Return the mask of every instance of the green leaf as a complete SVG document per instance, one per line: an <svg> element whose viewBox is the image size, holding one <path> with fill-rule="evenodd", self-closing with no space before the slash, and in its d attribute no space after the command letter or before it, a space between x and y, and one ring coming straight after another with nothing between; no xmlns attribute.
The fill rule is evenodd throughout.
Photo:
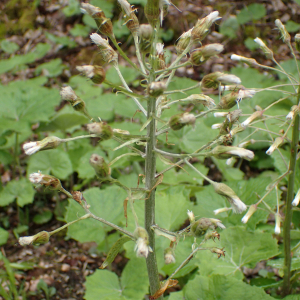
<svg viewBox="0 0 300 300"><path fill-rule="evenodd" d="M213 275L209 277L203 276L197 276L185 286L184 291L185 298L189 300L213 300L220 299L224 300L241 299L245 299L245 294L247 300L270 300L275 299L269 295L265 293L263 289L253 286L251 286L241 281L223 276L219 275Z"/></svg>
<svg viewBox="0 0 300 300"><path fill-rule="evenodd" d="M183 291L177 291L179 292L174 292L170 293L170 295L169 296L164 298L166 300L182 300L186 299L184 297Z"/></svg>
<svg viewBox="0 0 300 300"><path fill-rule="evenodd" d="M2 245L6 244L7 241L9 236L9 232L0 227L0 245Z"/></svg>
<svg viewBox="0 0 300 300"><path fill-rule="evenodd" d="M291 20L289 20L285 25L287 31L291 33L296 32L300 29L300 24L295 22Z"/></svg>
<svg viewBox="0 0 300 300"><path fill-rule="evenodd" d="M35 192L31 184L27 179L23 178L19 180L13 180L8 183L0 193L0 206L5 206L17 199L17 202L18 206L22 207L25 205L33 202Z"/></svg>
<svg viewBox="0 0 300 300"><path fill-rule="evenodd" d="M72 48L76 47L77 44L76 43L73 39L67 36L56 36L48 32L45 32L46 37L51 41L56 44L66 47Z"/></svg>
<svg viewBox="0 0 300 300"><path fill-rule="evenodd" d="M115 258L120 251L124 243L125 243L131 240L128 236L123 236L117 240L113 245L109 251L105 260L102 264L100 268L103 269L114 261Z"/></svg>
<svg viewBox="0 0 300 300"><path fill-rule="evenodd" d="M8 40L4 40L6 39L2 40L0 45L2 50L7 53L11 54L17 51L18 49L19 51L19 48L18 44L15 43Z"/></svg>
<svg viewBox="0 0 300 300"><path fill-rule="evenodd" d="M271 266L279 270L280 274L283 274L284 264L284 258L276 258L278 259L273 259L268 261L267 264L269 266ZM292 257L291 264L291 271L298 270L300 269L300 257L294 256L296 257Z"/></svg>
<svg viewBox="0 0 300 300"><path fill-rule="evenodd" d="M156 217L157 223L161 227L171 231L179 230L180 225L182 225L187 218L186 212L189 207L190 209L189 191L185 189L185 186L173 186L175 187L170 187L160 190L156 191Z"/></svg>
<svg viewBox="0 0 300 300"><path fill-rule="evenodd" d="M236 17L232 15L230 16L220 24L220 33L229 37L233 39L236 38L236 33L237 33L239 28L239 24Z"/></svg>
<svg viewBox="0 0 300 300"><path fill-rule="evenodd" d="M50 121L50 122L46 124L41 126L39 129L41 131L57 131L59 130L64 132L73 127L81 125L86 124L90 121L89 120L86 116L81 113L76 111L71 107L67 105L57 113L55 115Z"/></svg>
<svg viewBox="0 0 300 300"><path fill-rule="evenodd" d="M1 162L4 166L9 164L13 161L13 157L12 156L9 152L4 150L0 150L0 160Z"/></svg>
<svg viewBox="0 0 300 300"><path fill-rule="evenodd" d="M213 157L212 158L213 162L214 162L219 170L222 174L225 180L229 181L236 180L242 180L245 174L239 169L237 168L231 167L227 165L226 164L226 160L217 159ZM201 170L200 171L203 173Z"/></svg>
<svg viewBox="0 0 300 300"><path fill-rule="evenodd" d="M211 241L206 243L206 247L212 247L225 248L225 257L218 258L209 251L199 251L197 254L197 264L203 275L220 274L241 279L243 278L242 267L246 266L252 268L261 260L266 260L278 254L278 248L276 239L273 239L271 234L258 231L252 232L247 231L244 227L238 226L233 227L220 231L221 239L215 243Z"/></svg>
<svg viewBox="0 0 300 300"><path fill-rule="evenodd" d="M0 85L0 92L3 97L1 102L2 108L0 112L0 116L4 118L20 121L26 121L32 123L40 121L48 121L49 117L55 114L55 106L59 104L60 98L58 90L46 88L41 86L48 80L44 77L39 77L24 81L17 81L11 82L6 86Z"/></svg>
<svg viewBox="0 0 300 300"><path fill-rule="evenodd" d="M89 300L95 300L100 294L102 300L121 299L121 293L122 293L118 277L116 274L111 272L107 270L96 270L92 275L87 277L85 285L86 289L86 293L85 294L84 299Z"/></svg>
<svg viewBox="0 0 300 300"><path fill-rule="evenodd" d="M125 219L123 215L123 202L127 195L120 187L110 186L101 191L99 188L92 188L82 192L90 207L91 212L98 216L103 218L115 224L122 226L125 224ZM112 230L112 228L98 221L91 219L86 219L74 224L68 228L68 236L73 238L81 242L87 242L94 241L97 243L103 242L105 235L105 233ZM71 199L69 199L69 204L67 208L67 212L65 218L66 222L70 222L77 219L85 214L85 211L80 207L78 203Z"/></svg>
<svg viewBox="0 0 300 300"><path fill-rule="evenodd" d="M15 68L15 67L19 67L22 65L31 63L41 58L51 49L51 45L44 43L39 43L32 51L24 55L16 55L8 59L2 60L0 62L0 74L6 73L7 72Z"/></svg>
<svg viewBox="0 0 300 300"><path fill-rule="evenodd" d="M68 6L64 7L62 10L64 14L66 17L70 17L77 14L80 14L80 5L78 0L69 0L68 2Z"/></svg>
<svg viewBox="0 0 300 300"><path fill-rule="evenodd" d="M35 69L35 73L36 75L40 75L42 73L47 77L56 77L60 75L63 71L65 69L65 65L62 64L62 60L59 58L55 59L54 59L46 63L40 65Z"/></svg>
<svg viewBox="0 0 300 300"><path fill-rule="evenodd" d="M87 37L90 31L90 28L87 26L85 26L81 24L77 24L71 29L70 30L70 34L71 32L72 36L76 37L80 36L85 37Z"/></svg>
<svg viewBox="0 0 300 300"><path fill-rule="evenodd" d="M264 5L262 4L254 3L242 9L238 15L237 14L237 19L239 23L240 24L244 24L252 20L258 20L262 18L266 15L266 9Z"/></svg>
<svg viewBox="0 0 300 300"><path fill-rule="evenodd" d="M44 224L50 221L51 220L53 215L51 211L47 210L48 211L45 211L39 214L36 214L33 218L34 223L39 224Z"/></svg>
<svg viewBox="0 0 300 300"><path fill-rule="evenodd" d="M67 153L62 150L58 149L52 149L48 150L42 151L31 156L29 160L27 170L27 174L35 173L39 170L44 174L52 174L60 179L66 179L73 171L71 162L69 157Z"/></svg>
<svg viewBox="0 0 300 300"><path fill-rule="evenodd" d="M87 300L92 300L96 299L101 294L101 300L122 300L143 299L145 295L148 291L148 281L145 260L136 258L129 261L126 265L122 273L121 279L119 280L116 274L106 270L98 270L92 275L87 277L86 284L86 292L84 298Z"/></svg>
<svg viewBox="0 0 300 300"><path fill-rule="evenodd" d="M131 82L135 80L139 74L135 69L124 66L119 66L121 72L126 82L130 83ZM118 85L122 85L122 82L118 75L116 70L114 69L116 68L109 68L106 73L106 79L114 84Z"/></svg>

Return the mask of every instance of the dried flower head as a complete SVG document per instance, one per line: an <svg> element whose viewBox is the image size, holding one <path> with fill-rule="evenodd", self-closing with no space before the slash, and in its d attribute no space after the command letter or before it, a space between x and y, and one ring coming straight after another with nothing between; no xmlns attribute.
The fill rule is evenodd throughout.
<svg viewBox="0 0 300 300"><path fill-rule="evenodd" d="M94 83L98 84L102 83L105 79L105 73L104 69L100 66L94 65L96 66L90 65L84 65L82 66L77 66L76 68L78 71L83 73L87 78L91 79Z"/></svg>
<svg viewBox="0 0 300 300"><path fill-rule="evenodd" d="M243 62L249 65L256 66L258 65L257 61L255 59L251 58L249 58L242 56L234 54L232 54L231 57L232 60L237 61Z"/></svg>
<svg viewBox="0 0 300 300"><path fill-rule="evenodd" d="M274 142L269 148L266 152L266 154L270 155L284 142L284 138L282 137L277 137Z"/></svg>
<svg viewBox="0 0 300 300"><path fill-rule="evenodd" d="M263 51L268 59L272 59L274 58L272 50L266 46L266 45L261 39L257 37L257 38L254 39L254 43L255 41Z"/></svg>

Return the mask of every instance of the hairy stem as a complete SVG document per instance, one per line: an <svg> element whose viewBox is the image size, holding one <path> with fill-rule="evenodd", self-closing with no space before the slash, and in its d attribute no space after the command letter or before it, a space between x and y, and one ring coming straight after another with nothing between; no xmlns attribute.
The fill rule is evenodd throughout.
<svg viewBox="0 0 300 300"><path fill-rule="evenodd" d="M294 193L294 186L296 166L297 147L299 140L299 114L295 118L292 136L291 150L291 154L289 166L289 169L291 172L288 178L288 189L286 201L285 212L285 217L283 229L284 251L284 266L283 289L283 295L288 295L290 291L291 266L291 247L290 243L291 239L290 234L291 227L292 213L291 204L293 199ZM298 103L300 96L298 93Z"/></svg>
<svg viewBox="0 0 300 300"><path fill-rule="evenodd" d="M156 120L152 118L152 120L147 127L147 134L149 138L147 145L146 154L145 169L146 181L145 186L147 190L151 190L149 198L145 202L145 228L149 235L149 245L153 250L153 252L150 252L146 260L149 279L150 287L150 293L153 294L159 289L159 277L155 253L155 236L154 232L150 227L155 224L155 188L153 191L152 189L155 183L156 162L156 158L154 150L156 142ZM148 102L147 116L148 118L153 114L155 114L156 106L156 98L151 96Z"/></svg>

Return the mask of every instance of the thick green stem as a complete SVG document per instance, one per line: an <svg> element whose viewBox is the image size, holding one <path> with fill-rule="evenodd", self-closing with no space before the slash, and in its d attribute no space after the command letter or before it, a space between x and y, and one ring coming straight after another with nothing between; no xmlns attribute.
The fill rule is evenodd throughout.
<svg viewBox="0 0 300 300"><path fill-rule="evenodd" d="M155 190L156 189L152 190L155 184L156 162L156 156L154 150L156 142L156 120L152 118L152 120L147 127L147 136L150 138L147 142L145 169L146 181L145 186L147 190L151 190L150 194L148 198L145 202L145 228L149 235L149 245L153 250L153 252L149 252L149 254L146 260L147 267L150 286L150 293L153 295L159 288L159 276L157 266L155 251L155 236L154 232L150 227L155 224ZM151 115L155 115L156 107L156 97L150 97L148 101L147 114L148 119Z"/></svg>
<svg viewBox="0 0 300 300"><path fill-rule="evenodd" d="M284 229L283 233L284 245L284 254L285 258L284 263L283 292L282 290L283 295L288 295L290 291L291 266L291 247L290 243L291 239L290 234L292 215L291 205L294 195L294 190L295 172L296 164L297 148L299 140L299 114L295 117L292 137L291 150L291 154L289 168L291 172L288 179L288 189L286 201L286 207L284 224L283 229ZM298 98L299 101L299 95Z"/></svg>

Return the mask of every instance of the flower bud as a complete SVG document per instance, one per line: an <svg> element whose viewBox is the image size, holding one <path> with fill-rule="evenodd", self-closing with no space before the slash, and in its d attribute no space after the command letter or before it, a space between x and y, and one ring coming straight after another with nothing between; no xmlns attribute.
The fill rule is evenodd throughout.
<svg viewBox="0 0 300 300"><path fill-rule="evenodd" d="M292 202L293 207L294 206L298 206L298 205L300 201L300 189L298 189L298 191L293 201Z"/></svg>
<svg viewBox="0 0 300 300"><path fill-rule="evenodd" d="M154 69L157 70L161 70L166 68L166 66L164 54L164 45L161 43L157 43L156 45L156 49L157 55L158 56L154 57Z"/></svg>
<svg viewBox="0 0 300 300"><path fill-rule="evenodd" d="M157 82L153 82L148 85L147 90L148 94L153 97L157 97L163 94L166 88L166 84L163 82L159 81Z"/></svg>
<svg viewBox="0 0 300 300"><path fill-rule="evenodd" d="M237 147L229 146L223 146L219 145L221 146L216 146L210 153L214 156L221 159L225 159L229 158L233 156L243 158L247 160L251 160L254 158L254 154L252 151L245 149Z"/></svg>
<svg viewBox="0 0 300 300"><path fill-rule="evenodd" d="M137 257L143 257L147 258L147 257L150 251L151 253L152 251L151 247L149 247L149 237L147 232L144 228L140 227L137 227L134 232L134 235L136 239L136 242L135 249Z"/></svg>
<svg viewBox="0 0 300 300"><path fill-rule="evenodd" d="M295 47L298 52L300 52L300 34L296 34L295 37Z"/></svg>
<svg viewBox="0 0 300 300"><path fill-rule="evenodd" d="M240 61L245 63L251 66L257 66L258 64L256 60L252 58L248 58L243 56L235 55L237 54L232 54L231 57L232 60L236 61Z"/></svg>
<svg viewBox="0 0 300 300"><path fill-rule="evenodd" d="M31 155L41 150L53 149L59 146L62 141L60 138L53 136L49 137L47 137L44 139L40 141L34 142L25 143L23 146L23 148L25 152L27 155Z"/></svg>
<svg viewBox="0 0 300 300"><path fill-rule="evenodd" d="M118 55L109 44L107 40L102 38L99 34L95 33L94 33L90 35L91 40L98 46L100 52L99 53L101 56L102 61L105 63L111 63L117 64L118 60Z"/></svg>
<svg viewBox="0 0 300 300"><path fill-rule="evenodd" d="M174 250L170 247L169 247L164 250L164 254L165 264L169 264L177 262L176 261L174 254Z"/></svg>
<svg viewBox="0 0 300 300"><path fill-rule="evenodd" d="M221 84L225 85L228 84L240 84L241 82L240 78L234 75L230 75L219 72L215 72L204 76L201 82L201 87L211 89L209 88L218 89Z"/></svg>
<svg viewBox="0 0 300 300"><path fill-rule="evenodd" d="M187 47L189 44L191 39L191 35L192 29L188 30L190 31L185 32L179 37L175 46L176 50L178 55L184 52L184 51Z"/></svg>
<svg viewBox="0 0 300 300"><path fill-rule="evenodd" d="M275 22L275 24L281 33L281 37L282 37L284 43L289 44L290 44L290 42L291 38L289 33L288 32L285 27L279 19L276 19Z"/></svg>
<svg viewBox="0 0 300 300"><path fill-rule="evenodd" d="M239 198L231 188L225 184L221 183L214 182L212 183L216 193L222 196L226 197L226 198L229 202L235 213L240 213L246 210L248 208L247 207Z"/></svg>
<svg viewBox="0 0 300 300"><path fill-rule="evenodd" d="M214 11L204 18L198 20L196 24L192 30L191 35L192 39L195 40L201 41L205 38L208 33L209 30L212 25L216 20L220 19L218 11Z"/></svg>
<svg viewBox="0 0 300 300"><path fill-rule="evenodd" d="M141 24L140 27L140 46L141 52L145 54L150 53L151 45L151 39L153 32L152 26L149 24Z"/></svg>
<svg viewBox="0 0 300 300"><path fill-rule="evenodd" d="M255 41L263 51L265 54L266 58L271 59L273 60L274 58L272 50L268 48L264 42L259 38L258 37L254 39L254 43Z"/></svg>
<svg viewBox="0 0 300 300"><path fill-rule="evenodd" d="M101 179L105 179L109 178L111 171L109 167L103 158L97 154L92 154L92 155L89 161L90 165L94 168L96 175Z"/></svg>
<svg viewBox="0 0 300 300"><path fill-rule="evenodd" d="M159 4L159 0L147 0L147 2L144 8L144 12L146 17L148 21L151 25L153 27L155 27L160 17L160 11Z"/></svg>
<svg viewBox="0 0 300 300"><path fill-rule="evenodd" d="M266 152L266 154L270 155L284 142L284 138L282 137L277 137L274 142L269 148Z"/></svg>
<svg viewBox="0 0 300 300"><path fill-rule="evenodd" d="M286 117L287 120L292 120L295 116L295 115L299 113L299 106L295 105L291 107L291 111L289 113Z"/></svg>
<svg viewBox="0 0 300 300"><path fill-rule="evenodd" d="M216 104L215 104L214 100L210 97L206 95L202 94L193 94L181 100L184 101L189 101L190 103L197 104L201 104L210 109L215 107Z"/></svg>
<svg viewBox="0 0 300 300"><path fill-rule="evenodd" d="M114 38L113 27L111 20L105 16L104 12L99 8L92 5L88 3L81 3L81 10L86 13L87 13L93 18L97 25L99 31L110 38Z"/></svg>
<svg viewBox="0 0 300 300"><path fill-rule="evenodd" d="M221 44L210 44L196 49L192 52L191 53L190 60L193 65L199 66L208 60L209 58L219 54L224 50L224 46Z"/></svg>
<svg viewBox="0 0 300 300"><path fill-rule="evenodd" d="M196 120L195 116L186 112L186 113L175 115L170 118L169 122L169 126L170 126L172 130L179 130L185 126L188 125L194 125Z"/></svg>
<svg viewBox="0 0 300 300"><path fill-rule="evenodd" d="M225 227L220 220L211 218L200 218L200 219L196 221L191 224L191 233L195 238L200 237L206 234L206 233L209 229L214 230L218 227L224 229Z"/></svg>
<svg viewBox="0 0 300 300"><path fill-rule="evenodd" d="M76 111L78 111L84 114L88 117L90 118L86 110L86 106L84 101L78 97L70 86L68 86L62 88L60 93L62 100L66 100L70 102L70 103Z"/></svg>
<svg viewBox="0 0 300 300"><path fill-rule="evenodd" d="M30 236L20 237L18 241L21 246L25 246L33 244L34 245L38 245L47 243L49 241L50 235L47 231L42 231L33 236Z"/></svg>
<svg viewBox="0 0 300 300"><path fill-rule="evenodd" d="M104 69L100 66L94 65L96 66L89 65L86 65L82 66L77 66L76 68L78 71L83 73L87 78L91 79L93 83L98 84L102 83L105 79L105 74L106 76Z"/></svg>
<svg viewBox="0 0 300 300"><path fill-rule="evenodd" d="M60 180L53 176L43 174L39 171L38 173L33 173L29 175L29 179L32 183L36 184L40 184L45 186L50 187L55 190L59 190L62 191L64 190L61 184Z"/></svg>
<svg viewBox="0 0 300 300"><path fill-rule="evenodd" d="M87 127L88 131L93 134L95 134L101 138L101 140L107 140L113 137L113 131L111 127L105 122L93 122L95 123L88 124Z"/></svg>
<svg viewBox="0 0 300 300"><path fill-rule="evenodd" d="M256 92L253 90L243 89L241 89L237 91L232 91L232 92L222 97L219 104L218 103L217 108L224 109L229 109L231 108L240 102L242 99L247 98L252 98Z"/></svg>
<svg viewBox="0 0 300 300"><path fill-rule="evenodd" d="M242 222L246 224L252 215L256 212L257 208L257 205L251 205L249 208L249 209L245 215L241 220Z"/></svg>
<svg viewBox="0 0 300 300"><path fill-rule="evenodd" d="M139 35L139 23L137 18L135 14L135 10L133 10L130 4L127 0L118 0L119 3L121 7L125 14L125 23L127 27L135 37Z"/></svg>

